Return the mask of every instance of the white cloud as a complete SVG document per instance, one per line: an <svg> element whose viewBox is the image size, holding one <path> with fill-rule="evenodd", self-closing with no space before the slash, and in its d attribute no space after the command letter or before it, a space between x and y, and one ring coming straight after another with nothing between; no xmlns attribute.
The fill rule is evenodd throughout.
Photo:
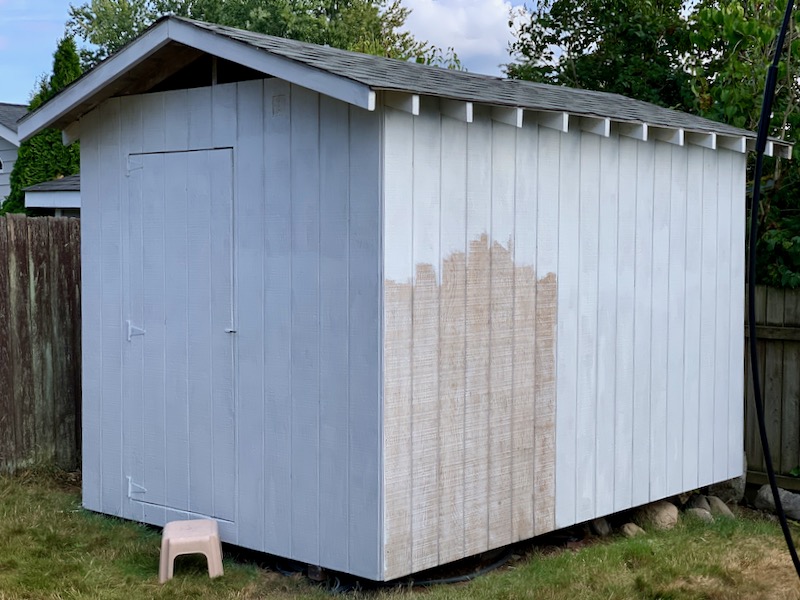
<svg viewBox="0 0 800 600"><path fill-rule="evenodd" d="M407 28L419 39L426 40L436 46L443 48L453 47L464 65L469 70L476 73L501 74L500 65L509 62L508 45L512 38L512 34L508 24L510 12L513 6L522 4L521 0L404 0L403 5L413 10L406 23Z"/></svg>

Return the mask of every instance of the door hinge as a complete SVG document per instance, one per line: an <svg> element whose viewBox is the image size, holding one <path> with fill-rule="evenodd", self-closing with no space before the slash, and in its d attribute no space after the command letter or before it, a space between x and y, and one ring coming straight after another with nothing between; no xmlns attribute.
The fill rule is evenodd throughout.
<svg viewBox="0 0 800 600"><path fill-rule="evenodd" d="M127 332L127 341L130 342L133 336L138 336L145 335L145 330L141 328L134 326L130 320L126 320Z"/></svg>
<svg viewBox="0 0 800 600"><path fill-rule="evenodd" d="M142 494L147 492L146 488L137 484L133 483L131 476L127 476L128 488L128 497L130 498L134 494Z"/></svg>

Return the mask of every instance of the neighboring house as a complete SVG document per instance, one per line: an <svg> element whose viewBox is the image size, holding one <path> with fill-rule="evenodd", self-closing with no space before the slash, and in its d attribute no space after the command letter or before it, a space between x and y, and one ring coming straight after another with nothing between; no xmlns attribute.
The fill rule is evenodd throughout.
<svg viewBox="0 0 800 600"><path fill-rule="evenodd" d="M57 216L80 217L80 174L76 174L49 181L44 182L30 186L24 189L25 195L25 209L35 209L37 214Z"/></svg>
<svg viewBox="0 0 800 600"><path fill-rule="evenodd" d="M23 139L47 127L61 128L67 141L81 139L83 355L83 505L89 509L157 525L194 516L215 518L226 542L377 580L388 580L742 474L743 428L743 307L746 157L755 137L751 132L615 95L500 79L337 50L168 16L19 123ZM772 140L769 151L786 157L790 147Z"/></svg>
<svg viewBox="0 0 800 600"><path fill-rule="evenodd" d="M0 103L0 207L10 192L10 174L16 159L20 143L17 131L17 122L27 111L27 107L23 105Z"/></svg>

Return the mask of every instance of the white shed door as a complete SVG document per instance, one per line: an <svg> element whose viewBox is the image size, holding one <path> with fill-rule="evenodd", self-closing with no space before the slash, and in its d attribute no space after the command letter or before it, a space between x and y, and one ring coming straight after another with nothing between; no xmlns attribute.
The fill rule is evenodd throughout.
<svg viewBox="0 0 800 600"><path fill-rule="evenodd" d="M234 361L232 216L233 212L232 149L208 150L130 155L129 159L128 196L129 227L123 250L125 314L123 325L124 462L130 512L148 522L158 521L166 508L233 521L235 492Z"/></svg>

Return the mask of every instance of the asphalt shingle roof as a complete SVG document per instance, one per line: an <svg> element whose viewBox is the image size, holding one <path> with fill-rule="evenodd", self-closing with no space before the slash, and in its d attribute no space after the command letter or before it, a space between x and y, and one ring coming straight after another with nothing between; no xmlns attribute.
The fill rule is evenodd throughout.
<svg viewBox="0 0 800 600"><path fill-rule="evenodd" d="M0 103L0 124L17 133L17 121L27 113L27 107L23 105L4 103Z"/></svg>
<svg viewBox="0 0 800 600"><path fill-rule="evenodd" d="M178 17L168 17L181 20L224 37L265 50L273 54L367 85L376 90L392 90L488 104L546 111L562 111L584 116L600 117L672 128L682 128L690 131L737 136L756 137L752 132L685 113L610 93L584 90L522 81L458 71L336 49Z"/></svg>
<svg viewBox="0 0 800 600"><path fill-rule="evenodd" d="M80 191L80 174L76 174L58 179L47 181L24 188L24 192L39 192L62 191Z"/></svg>

